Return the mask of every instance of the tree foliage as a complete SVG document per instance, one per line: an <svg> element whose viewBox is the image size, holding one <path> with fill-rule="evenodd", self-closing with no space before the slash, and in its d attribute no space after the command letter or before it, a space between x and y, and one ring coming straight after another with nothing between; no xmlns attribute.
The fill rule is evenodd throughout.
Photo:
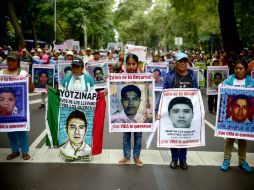
<svg viewBox="0 0 254 190"><path fill-rule="evenodd" d="M174 37L183 37L184 41L184 48L200 48L201 44L210 40L211 35L219 35L219 21L216 1L195 0L191 1L181 0L173 1L175 0L157 0L149 3L145 0L134 3L133 1L126 0L121 3L118 9L115 13L114 22L115 26L120 34L120 39L124 41L132 40L139 44L143 42L142 44L158 49L165 47L172 49L177 48L174 44ZM147 6L136 6L140 3ZM139 25L139 29L135 27ZM142 33L138 32L142 30Z"/></svg>
<svg viewBox="0 0 254 190"><path fill-rule="evenodd" d="M112 13L111 9L112 5L112 1L108 0L99 0L95 1L81 0L57 0L56 13L57 11L57 43L60 43L67 39L72 39L79 40L82 46L84 33L83 27L85 23L88 30L88 38L91 47L96 48L103 46L114 38L112 19ZM23 33L23 38L36 40L38 39L43 40L49 43L52 43L54 39L54 0L13 0L13 5L14 11L17 16L16 23L19 24ZM1 17L1 22L6 26L8 21L13 19L5 20L7 14L8 16L10 11L3 11ZM2 7L3 10L7 5L8 0L6 0ZM17 32L15 32L17 39L22 39L20 36L17 36ZM16 25L12 24L13 28ZM2 35L7 36L7 33ZM1 44L6 42L0 42Z"/></svg>

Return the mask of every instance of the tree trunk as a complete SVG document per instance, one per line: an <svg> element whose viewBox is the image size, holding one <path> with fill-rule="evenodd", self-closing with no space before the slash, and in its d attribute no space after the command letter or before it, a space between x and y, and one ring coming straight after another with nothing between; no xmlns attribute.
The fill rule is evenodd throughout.
<svg viewBox="0 0 254 190"><path fill-rule="evenodd" d="M6 0L6 2L10 18L12 25L15 31L16 36L18 41L18 48L20 48L20 49L24 47L25 47L25 43L23 33L19 23L18 22L14 6L13 1L14 0Z"/></svg>
<svg viewBox="0 0 254 190"><path fill-rule="evenodd" d="M31 20L30 21L31 26L32 30L32 33L34 45L34 48L36 48L38 44L37 39L38 41L37 36L37 34L34 22Z"/></svg>
<svg viewBox="0 0 254 190"><path fill-rule="evenodd" d="M234 0L219 0L218 9L220 20L220 24L221 32L223 47L226 52L234 51L234 52L238 53L241 51L242 47L239 37L238 29L237 29L235 17L234 12Z"/></svg>

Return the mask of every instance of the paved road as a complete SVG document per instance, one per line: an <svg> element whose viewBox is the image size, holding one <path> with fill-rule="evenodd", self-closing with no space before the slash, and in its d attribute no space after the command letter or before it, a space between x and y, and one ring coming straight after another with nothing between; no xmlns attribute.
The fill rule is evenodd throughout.
<svg viewBox="0 0 254 190"><path fill-rule="evenodd" d="M120 167L115 164L118 160L122 158L122 133L117 133L109 134L107 126L107 116L105 119L103 154L94 156L92 162L76 162L66 163L63 159L59 157L57 149L48 149L44 143L45 134L44 109L38 109L40 96L36 94L31 94L30 99L31 123L31 130L29 134L30 142L30 151L32 159L28 161L23 161L21 157L10 161L6 161L6 155L10 152L6 133L0 133L0 178L1 189L22 189L26 190L49 189L125 189L175 189L179 190L184 189L228 189L232 190L237 189L254 189L254 174L246 174L237 167L237 143L235 146L232 161L232 167L230 171L225 173L219 170L219 166L223 159L223 150L224 138L214 137L213 127L216 116L206 112L206 147L189 148L187 159L190 166L188 170L184 171L179 168L173 170L168 167L171 160L169 149L156 148L156 135L149 150L145 150L145 143L149 133L143 133L143 149L141 153L141 158L145 164L142 168L138 168L132 163L129 165ZM254 167L254 142L248 141L248 150L247 161ZM203 95L204 103L206 109L207 100L207 96Z"/></svg>

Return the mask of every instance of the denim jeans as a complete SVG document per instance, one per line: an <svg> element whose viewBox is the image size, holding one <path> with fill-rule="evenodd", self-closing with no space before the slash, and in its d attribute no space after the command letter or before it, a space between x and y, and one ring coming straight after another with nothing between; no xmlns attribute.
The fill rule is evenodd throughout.
<svg viewBox="0 0 254 190"><path fill-rule="evenodd" d="M20 152L20 148L21 149L21 153L28 153L29 151L28 133L27 131L26 131L17 131L13 132L7 132L10 143L12 151L13 152Z"/></svg>
<svg viewBox="0 0 254 190"><path fill-rule="evenodd" d="M185 161L186 159L187 152L187 148L171 148L171 150L172 160L181 161Z"/></svg>
<svg viewBox="0 0 254 190"><path fill-rule="evenodd" d="M123 135L123 149L124 157L126 158L130 158L131 156L131 132L124 132ZM139 158L141 150L142 133L143 132L134 132L134 141L133 154L133 158Z"/></svg>

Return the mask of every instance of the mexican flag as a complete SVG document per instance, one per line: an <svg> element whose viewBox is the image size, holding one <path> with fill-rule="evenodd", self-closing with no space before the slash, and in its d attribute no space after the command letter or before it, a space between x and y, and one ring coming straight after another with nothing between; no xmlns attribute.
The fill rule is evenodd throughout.
<svg viewBox="0 0 254 190"><path fill-rule="evenodd" d="M52 88L53 87L48 87L48 100L46 112L46 130L47 134L46 139L46 145L52 147L57 147L61 146L62 142L59 142L59 129L61 116L60 110L62 109L61 106L62 105L60 98L60 93L64 93L61 90ZM105 115L106 103L104 93L102 90L101 92L97 92L96 105L94 112L92 131L92 143L91 141L92 149L92 155L96 155L101 153L102 151L103 132L104 126L104 119Z"/></svg>

